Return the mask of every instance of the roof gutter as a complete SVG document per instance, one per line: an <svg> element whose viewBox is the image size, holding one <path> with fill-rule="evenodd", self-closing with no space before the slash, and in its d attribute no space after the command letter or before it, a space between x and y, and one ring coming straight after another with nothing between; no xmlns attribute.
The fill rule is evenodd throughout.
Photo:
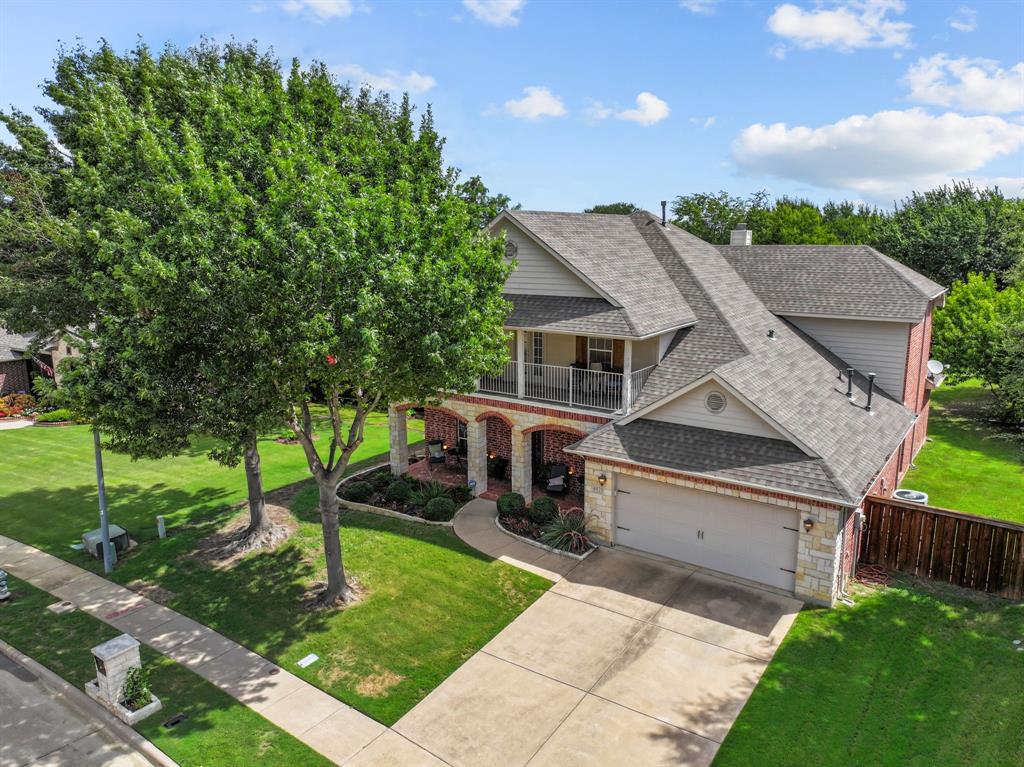
<svg viewBox="0 0 1024 767"><path fill-rule="evenodd" d="M658 330L644 335L616 335L598 332L591 332L587 331L586 335L590 337L618 339L617 338L634 340L634 341L650 339L664 334L693 326L697 324L697 319L691 322L673 326L662 330ZM568 335L579 335L582 333L576 332L562 331L541 327L521 326L508 324L504 326L507 329L521 330L533 332L539 332Z"/></svg>

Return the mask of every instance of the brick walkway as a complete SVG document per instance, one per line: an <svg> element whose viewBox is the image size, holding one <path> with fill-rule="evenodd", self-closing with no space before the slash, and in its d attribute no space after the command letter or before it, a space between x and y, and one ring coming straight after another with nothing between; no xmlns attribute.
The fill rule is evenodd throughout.
<svg viewBox="0 0 1024 767"><path fill-rule="evenodd" d="M387 765L443 765L435 757L372 719L208 627L106 579L11 538L0 536L0 568L62 600L73 602L79 609L126 633L185 666L332 761L352 767L369 767Z"/></svg>

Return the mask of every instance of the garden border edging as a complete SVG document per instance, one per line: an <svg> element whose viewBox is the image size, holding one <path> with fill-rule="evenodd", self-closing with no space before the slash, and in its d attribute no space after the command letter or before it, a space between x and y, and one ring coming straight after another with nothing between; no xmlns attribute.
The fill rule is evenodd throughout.
<svg viewBox="0 0 1024 767"><path fill-rule="evenodd" d="M511 532L506 529L500 524L499 518L496 514L494 518L494 522L499 531L515 539L544 550L548 552L565 556L581 562L597 550L598 546L591 541L591 548L585 553L581 555L555 548L529 538Z"/></svg>

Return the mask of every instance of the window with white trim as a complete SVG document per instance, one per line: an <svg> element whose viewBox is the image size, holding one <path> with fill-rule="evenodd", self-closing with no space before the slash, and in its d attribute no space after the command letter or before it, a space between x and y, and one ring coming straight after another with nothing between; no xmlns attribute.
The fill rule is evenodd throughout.
<svg viewBox="0 0 1024 767"><path fill-rule="evenodd" d="M543 364L544 350L544 338L542 332L531 332L531 362L538 365Z"/></svg>
<svg viewBox="0 0 1024 767"><path fill-rule="evenodd" d="M605 370L612 368L613 340L609 338L593 337L588 337L588 368L592 368L596 363L600 363Z"/></svg>

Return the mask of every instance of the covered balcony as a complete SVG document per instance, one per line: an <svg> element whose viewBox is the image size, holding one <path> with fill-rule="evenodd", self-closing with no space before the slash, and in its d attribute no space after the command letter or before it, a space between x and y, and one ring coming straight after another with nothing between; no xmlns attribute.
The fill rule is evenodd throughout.
<svg viewBox="0 0 1024 767"><path fill-rule="evenodd" d="M515 331L510 337L509 355L513 358L499 373L480 377L478 384L478 392L515 398L608 412L626 412L634 406L660 355L659 338L638 340L525 331Z"/></svg>

